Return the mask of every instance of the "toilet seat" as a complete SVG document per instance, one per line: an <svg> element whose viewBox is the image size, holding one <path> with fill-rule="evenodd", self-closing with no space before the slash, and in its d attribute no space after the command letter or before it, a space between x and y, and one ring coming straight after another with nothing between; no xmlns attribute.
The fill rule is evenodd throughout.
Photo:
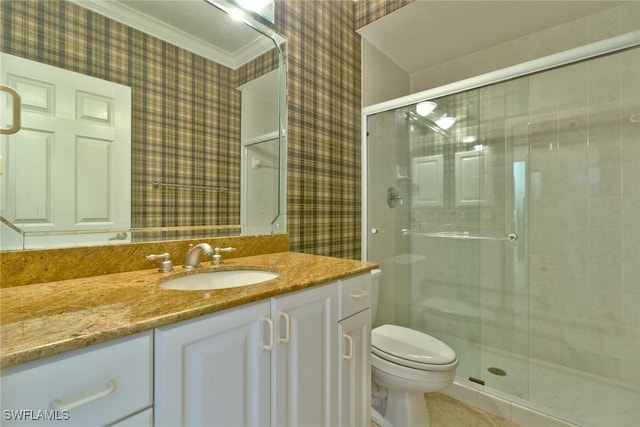
<svg viewBox="0 0 640 427"><path fill-rule="evenodd" d="M416 369L437 371L450 369L458 365L458 360L454 350L443 342L427 334L411 329L395 325L382 325L372 330L371 337L372 353L381 358L393 363Z"/></svg>

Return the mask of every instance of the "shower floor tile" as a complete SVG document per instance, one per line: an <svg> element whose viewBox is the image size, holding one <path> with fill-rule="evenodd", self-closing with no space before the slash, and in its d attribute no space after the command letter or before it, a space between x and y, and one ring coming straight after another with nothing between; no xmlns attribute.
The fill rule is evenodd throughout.
<svg viewBox="0 0 640 427"><path fill-rule="evenodd" d="M482 347L482 377L486 382L487 387L530 401L537 408L547 408L550 415L581 425L588 426L638 427L638 420L640 420L640 389L583 372L534 359L529 361L520 356L506 353L499 350ZM506 371L507 375L502 377L490 374L487 369L493 365Z"/></svg>

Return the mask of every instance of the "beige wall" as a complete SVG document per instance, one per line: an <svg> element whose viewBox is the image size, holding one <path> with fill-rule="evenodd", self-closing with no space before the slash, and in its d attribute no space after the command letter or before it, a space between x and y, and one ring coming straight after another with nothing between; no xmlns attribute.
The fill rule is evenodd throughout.
<svg viewBox="0 0 640 427"><path fill-rule="evenodd" d="M362 57L363 61L362 70L362 83L363 87L362 96L362 103L363 107L369 106L384 101L401 97L410 94L410 76L373 45L362 38Z"/></svg>
<svg viewBox="0 0 640 427"><path fill-rule="evenodd" d="M485 49L481 51L420 71L410 74L410 93L415 93L525 62L636 30L640 27L640 2L632 1L621 6L612 8L593 15Z"/></svg>

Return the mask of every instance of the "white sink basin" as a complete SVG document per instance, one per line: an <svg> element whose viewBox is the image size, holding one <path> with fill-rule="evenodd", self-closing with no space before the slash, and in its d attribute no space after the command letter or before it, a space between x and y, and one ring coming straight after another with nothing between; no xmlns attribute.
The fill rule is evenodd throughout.
<svg viewBox="0 0 640 427"><path fill-rule="evenodd" d="M277 278L279 274L274 272L257 270L227 270L223 271L206 272L173 278L159 284L159 286L165 289L180 290L202 290L221 289L246 286L260 283Z"/></svg>

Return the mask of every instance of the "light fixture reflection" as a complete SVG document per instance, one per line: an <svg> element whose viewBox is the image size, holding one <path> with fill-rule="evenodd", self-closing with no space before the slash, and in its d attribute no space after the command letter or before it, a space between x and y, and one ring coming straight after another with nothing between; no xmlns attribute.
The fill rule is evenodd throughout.
<svg viewBox="0 0 640 427"><path fill-rule="evenodd" d="M435 121L436 125L442 129L445 130L449 129L455 123L457 119L454 117L447 116L446 113L444 116Z"/></svg>
<svg viewBox="0 0 640 427"><path fill-rule="evenodd" d="M463 138L462 139L462 143L466 143L469 144L474 142L478 139L474 136L467 136Z"/></svg>
<svg viewBox="0 0 640 427"><path fill-rule="evenodd" d="M243 13L238 10L233 10L229 12L229 14L232 19L238 22L244 22L245 20L245 16L244 18Z"/></svg>
<svg viewBox="0 0 640 427"><path fill-rule="evenodd" d="M423 117L427 116L435 110L437 106L437 104L433 102L427 101L423 102L421 102L416 105L416 113Z"/></svg>
<svg viewBox="0 0 640 427"><path fill-rule="evenodd" d="M271 3L272 0L238 0L238 2L244 9L256 12L259 12L270 3Z"/></svg>

